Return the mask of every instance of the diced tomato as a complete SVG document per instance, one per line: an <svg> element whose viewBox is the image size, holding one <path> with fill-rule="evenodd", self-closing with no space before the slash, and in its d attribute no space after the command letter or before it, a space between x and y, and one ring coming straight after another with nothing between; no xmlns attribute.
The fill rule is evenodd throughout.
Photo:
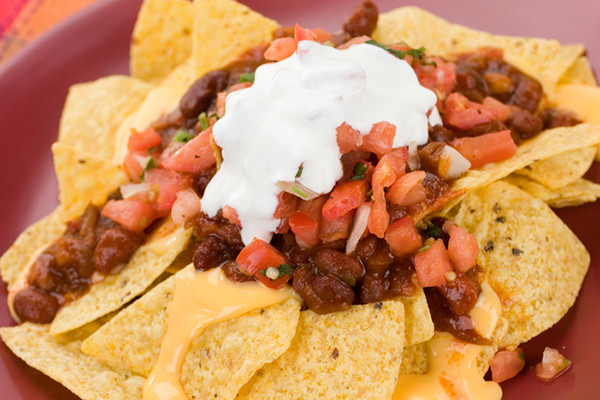
<svg viewBox="0 0 600 400"><path fill-rule="evenodd" d="M331 42L333 41L332 34L329 32L320 28L315 28L311 30L313 31L316 36L316 41L317 41L321 43L327 42Z"/></svg>
<svg viewBox="0 0 600 400"><path fill-rule="evenodd" d="M322 216L331 221L332 221L340 217L357 208L366 201L366 196L368 189L368 183L364 180L359 180L355 181L350 181L339 184L332 191L329 198L322 208Z"/></svg>
<svg viewBox="0 0 600 400"><path fill-rule="evenodd" d="M273 280L260 273L270 267L277 268L286 262L285 257L275 248L269 244L259 239L254 239L250 244L243 248L241 252L237 256L236 260L244 270L253 275L258 279L266 286L276 289L282 288L291 277L287 274L279 278Z"/></svg>
<svg viewBox="0 0 600 400"><path fill-rule="evenodd" d="M474 137L467 137L456 139L451 143L454 148L471 163L471 168L478 168L486 164L501 161L514 155L517 149L517 147L511 136L510 130L505 130L499 132L486 134Z"/></svg>
<svg viewBox="0 0 600 400"><path fill-rule="evenodd" d="M322 241L327 243L342 239L346 239L349 237L355 213L354 210L331 221L326 218L322 218L320 224L319 237Z"/></svg>
<svg viewBox="0 0 600 400"><path fill-rule="evenodd" d="M464 228L454 225L452 225L448 232L449 236L450 236L448 244L448 255L455 269L463 273L476 266L476 260L478 252L478 247L477 240L474 235L467 232Z"/></svg>
<svg viewBox="0 0 600 400"><path fill-rule="evenodd" d="M422 246L422 239L415 226L415 224L411 217L407 216L395 222L388 227L385 233L385 239L396 256L401 257L405 257L411 255L419 250Z"/></svg>
<svg viewBox="0 0 600 400"><path fill-rule="evenodd" d="M176 153L172 156L162 161L161 164L166 169L178 172L197 173L202 171L213 165L216 161L210 141L211 141L212 129L208 128L195 137L186 144Z"/></svg>
<svg viewBox="0 0 600 400"><path fill-rule="evenodd" d="M452 267L445 247L443 242L441 239L437 239L429 248L417 254L413 258L418 282L421 287L429 287L440 286L446 284L446 273L452 271Z"/></svg>
<svg viewBox="0 0 600 400"><path fill-rule="evenodd" d="M444 121L450 125L463 130L467 130L479 124L489 122L495 119L496 114L484 105L473 102L460 93L454 92L447 97L445 101L445 108L446 112L444 116Z"/></svg>
<svg viewBox="0 0 600 400"><path fill-rule="evenodd" d="M278 204L276 209L273 215L274 218L281 220L280 224L277 229L276 233L287 233L289 229L289 218L291 214L295 211L297 203L299 199L298 197L288 192L283 191L278 194Z"/></svg>
<svg viewBox="0 0 600 400"><path fill-rule="evenodd" d="M228 90L227 93L231 93L240 90L245 89L251 86L252 86L253 83L251 82L243 82L232 85Z"/></svg>
<svg viewBox="0 0 600 400"><path fill-rule="evenodd" d="M390 188L386 196L387 200L397 205L402 206L411 205L424 200L424 198L421 199L422 196L416 196L408 197L409 193L419 185L422 190L418 193L425 195L424 189L421 183L423 182L426 176L425 171L414 171L406 174L399 178Z"/></svg>
<svg viewBox="0 0 600 400"><path fill-rule="evenodd" d="M297 203L297 210L304 213L308 215L312 218L317 221L322 221L322 210L324 205L328 199L328 195L323 195L316 198L309 200L299 200Z"/></svg>
<svg viewBox="0 0 600 400"><path fill-rule="evenodd" d="M337 48L341 50L350 48L352 46L357 44L361 44L372 39L368 36L364 35L361 36L353 38L344 43L337 47Z"/></svg>
<svg viewBox="0 0 600 400"><path fill-rule="evenodd" d="M355 130L351 126L344 122L343 124L336 128L337 136L337 143L341 154L345 154L359 147L362 143L363 138L359 131Z"/></svg>
<svg viewBox="0 0 600 400"><path fill-rule="evenodd" d="M317 34L311 30L309 29L304 28L300 27L296 22L294 30L294 38L296 42L297 43L303 40L306 40L313 41L317 40Z"/></svg>
<svg viewBox="0 0 600 400"><path fill-rule="evenodd" d="M141 151L146 151L153 147L157 147L161 146L162 139L159 133L158 133L151 127L150 127L141 132L133 131L132 132L129 137L128 142L128 149L130 152Z"/></svg>
<svg viewBox="0 0 600 400"><path fill-rule="evenodd" d="M126 172L130 178L134 182L140 182L140 177L144 171L145 167L141 161L147 159L148 155L146 150L139 150L141 151L130 152L125 156L123 165Z"/></svg>
<svg viewBox="0 0 600 400"><path fill-rule="evenodd" d="M490 366L493 381L499 383L503 382L516 376L525 366L525 360L521 349L517 348L516 350L506 350L498 351L493 357L491 361Z"/></svg>
<svg viewBox="0 0 600 400"><path fill-rule="evenodd" d="M536 365L536 374L537 378L543 381L551 381L557 378L569 369L572 365L571 361L566 358L555 349L548 347L546 347L543 353L542 361Z"/></svg>
<svg viewBox="0 0 600 400"><path fill-rule="evenodd" d="M376 154L380 157L385 154L391 152L396 131L396 126L386 121L381 121L373 125L369 133L363 137L362 145L358 148L362 150L368 151Z"/></svg>
<svg viewBox="0 0 600 400"><path fill-rule="evenodd" d="M229 220L232 224L236 225L241 226L241 222L238 215L237 211L233 208L227 205L225 205L222 209L222 213L223 217Z"/></svg>
<svg viewBox="0 0 600 400"><path fill-rule="evenodd" d="M188 188L177 192L176 199L171 209L171 217L175 224L180 225L184 224L185 222L199 213L201 209L201 203L200 199L196 193L192 188Z"/></svg>
<svg viewBox="0 0 600 400"><path fill-rule="evenodd" d="M297 41L293 38L286 37L273 40L270 45L267 49L264 54L264 58L270 61L280 61L289 57L296 51L297 47Z"/></svg>
<svg viewBox="0 0 600 400"><path fill-rule="evenodd" d="M172 171L161 168L154 168L146 171L145 174L145 181L152 186L157 185L159 189L158 188L157 210L170 210L177 197L177 192L185 188L189 185L188 177L182 175Z"/></svg>
<svg viewBox="0 0 600 400"><path fill-rule="evenodd" d="M506 105L498 100L489 96L483 99L482 105L487 108L495 114L495 119L503 122L507 120L511 113L511 107Z"/></svg>
<svg viewBox="0 0 600 400"><path fill-rule="evenodd" d="M114 221L119 223L131 231L136 232L141 232L153 222L156 217L156 214L152 205L144 201L133 199L124 199L122 200L111 200L107 202L102 211L102 214L106 217Z"/></svg>
<svg viewBox="0 0 600 400"><path fill-rule="evenodd" d="M390 218L387 209L385 200L381 201L373 201L371 205L371 211L369 215L367 227L370 232L380 238L383 238L386 230L388 227Z"/></svg>
<svg viewBox="0 0 600 400"><path fill-rule="evenodd" d="M289 218L289 222L290 228L297 238L302 242L310 246L314 246L319 243L319 222L315 220L306 214L301 212L294 212Z"/></svg>
<svg viewBox="0 0 600 400"><path fill-rule="evenodd" d="M437 57L433 57L432 60L436 64L424 64L421 62L414 63L413 67L421 85L422 85L436 93L438 99L442 101L451 93L455 86L456 82L456 65L451 62L447 62Z"/></svg>

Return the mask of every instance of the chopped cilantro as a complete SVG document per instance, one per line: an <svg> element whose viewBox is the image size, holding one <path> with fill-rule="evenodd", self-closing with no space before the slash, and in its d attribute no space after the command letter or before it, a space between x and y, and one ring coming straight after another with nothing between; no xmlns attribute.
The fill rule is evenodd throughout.
<svg viewBox="0 0 600 400"><path fill-rule="evenodd" d="M293 265L285 263L276 268L274 268L278 270L278 275L276 279L278 279L286 275L291 275L295 268ZM261 269L260 274L264 276L267 276L267 272L268 268L266 268L262 270ZM270 278L270 279L275 280L271 278Z"/></svg>
<svg viewBox="0 0 600 400"><path fill-rule="evenodd" d="M295 176L296 178L300 177L303 171L303 167L301 166L299 166L298 170Z"/></svg>
<svg viewBox="0 0 600 400"><path fill-rule="evenodd" d="M428 226L426 235L429 239L431 237L437 239L441 238L442 234L442 233L441 229L437 226L432 224Z"/></svg>
<svg viewBox="0 0 600 400"><path fill-rule="evenodd" d="M173 136L172 141L177 142L181 142L186 143L192 139L192 135L188 132L180 129L181 130L177 130L176 134Z"/></svg>
<svg viewBox="0 0 600 400"><path fill-rule="evenodd" d="M518 353L518 358L523 361L525 361L525 358L523 353Z"/></svg>
<svg viewBox="0 0 600 400"><path fill-rule="evenodd" d="M242 73L239 78L239 82L241 83L248 82L254 82L255 77L255 73L251 73Z"/></svg>
<svg viewBox="0 0 600 400"><path fill-rule="evenodd" d="M370 189L367 193L366 196L368 201L369 200L370 200L373 194L373 189Z"/></svg>
<svg viewBox="0 0 600 400"><path fill-rule="evenodd" d="M202 131L206 130L210 125L208 119L207 114L204 112L203 112L199 115L198 120Z"/></svg>
<svg viewBox="0 0 600 400"><path fill-rule="evenodd" d="M349 180L355 181L364 179L367 171L367 166L363 163L357 162L354 166L353 173L353 177Z"/></svg>
<svg viewBox="0 0 600 400"><path fill-rule="evenodd" d="M149 157L149 158L143 171L140 177L140 181L144 182L145 175L146 171L156 167L155 161L153 157Z"/></svg>
<svg viewBox="0 0 600 400"><path fill-rule="evenodd" d="M303 198L307 198L308 196L308 195L293 185L291 185L290 188L296 193Z"/></svg>
<svg viewBox="0 0 600 400"><path fill-rule="evenodd" d="M214 112L212 113L208 116L209 119L214 117L217 121L218 120L221 118Z"/></svg>
<svg viewBox="0 0 600 400"><path fill-rule="evenodd" d="M382 44L374 40L369 40L364 43L373 45L381 48L387 51L393 55L403 60L407 54L415 58L420 60L424 58L425 54L425 47L420 47L416 49L402 50L396 50Z"/></svg>
<svg viewBox="0 0 600 400"><path fill-rule="evenodd" d="M419 253L423 252L429 249L432 246L429 244L424 246L418 250Z"/></svg>
<svg viewBox="0 0 600 400"><path fill-rule="evenodd" d="M150 155L159 149L158 148L157 146L153 146L149 148L148 147L147 154Z"/></svg>

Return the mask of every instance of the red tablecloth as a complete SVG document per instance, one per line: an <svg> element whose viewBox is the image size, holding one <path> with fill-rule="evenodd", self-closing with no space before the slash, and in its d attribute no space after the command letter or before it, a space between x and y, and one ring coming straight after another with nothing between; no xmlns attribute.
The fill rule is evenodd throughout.
<svg viewBox="0 0 600 400"><path fill-rule="evenodd" d="M80 9L98 0L0 0L0 64L5 61L20 50L25 45L53 26Z"/></svg>

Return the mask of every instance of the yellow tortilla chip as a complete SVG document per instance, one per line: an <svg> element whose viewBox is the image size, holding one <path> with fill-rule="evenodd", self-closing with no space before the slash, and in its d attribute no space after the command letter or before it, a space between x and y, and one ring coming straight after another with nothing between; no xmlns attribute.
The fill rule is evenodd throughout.
<svg viewBox="0 0 600 400"><path fill-rule="evenodd" d="M503 49L506 60L527 74L539 80L547 93L552 93L557 82L584 51L584 47L580 45L574 45L562 46L558 41L545 39L501 36L471 29L460 25L452 24L418 7L409 6L396 9L389 12L380 14L376 30L372 35L375 40L388 44L404 42L413 47L425 47L431 54L445 57L449 57L459 53L471 51L481 47L497 47Z"/></svg>
<svg viewBox="0 0 600 400"><path fill-rule="evenodd" d="M573 183L582 177L590 167L596 154L596 147L588 147L561 153L544 160L534 162L521 169L515 171L515 173L529 178L540 183L550 189L557 189Z"/></svg>
<svg viewBox="0 0 600 400"><path fill-rule="evenodd" d="M574 303L590 263L590 257L584 246L562 221L552 211L545 203L505 182L496 182L488 186L469 193L447 216L476 236L480 248L478 263L483 269L503 300L504 309L503 316L508 322L508 330L499 347L523 343L547 329L557 322Z"/></svg>
<svg viewBox="0 0 600 400"><path fill-rule="evenodd" d="M423 290L419 288L414 296L409 298L398 298L404 304L405 320L405 347L413 346L413 345L427 341L434 335L434 326L425 294Z"/></svg>
<svg viewBox="0 0 600 400"><path fill-rule="evenodd" d="M404 348L402 355L402 361L400 369L400 374L424 374L428 372L427 351L427 346L426 342L423 342Z"/></svg>
<svg viewBox="0 0 600 400"><path fill-rule="evenodd" d="M193 7L191 2L186 0L144 0L137 18L132 37L130 63L131 76L150 82L158 82L168 75L172 70L190 56L192 51Z"/></svg>
<svg viewBox="0 0 600 400"><path fill-rule="evenodd" d="M581 84L595 86L597 85L597 81L588 59L586 56L580 56L571 66L560 79L558 83L561 84Z"/></svg>
<svg viewBox="0 0 600 400"><path fill-rule="evenodd" d="M126 371L111 368L97 359L83 354L79 349L80 341L65 341L50 335L47 327L28 323L19 326L0 329L0 334L5 343L15 354L29 365L60 383L84 400L107 400L142 399L143 378Z"/></svg>
<svg viewBox="0 0 600 400"><path fill-rule="evenodd" d="M103 281L93 284L85 295L67 304L64 308L60 309L51 325L50 334L57 335L70 331L120 308L131 300L145 291L168 267L177 256L187 245L191 236L192 229L185 229L177 226L168 218L161 225L133 255L128 263L122 271L114 275L107 276Z"/></svg>
<svg viewBox="0 0 600 400"><path fill-rule="evenodd" d="M523 176L511 174L503 180L512 184L527 192L533 196L547 203L550 207L555 208L570 207L580 205L589 202L593 202L600 197L600 185L585 179L580 179L566 186L553 190L550 189L541 184L531 180Z"/></svg>
<svg viewBox="0 0 600 400"><path fill-rule="evenodd" d="M40 247L50 243L59 237L63 232L65 228L58 210L55 211L30 226L24 231L19 236L9 249L4 253L0 259L0 273L3 280L7 283L10 291L13 284L17 281L28 264L30 259L33 255Z"/></svg>
<svg viewBox="0 0 600 400"><path fill-rule="evenodd" d="M120 166L109 161L83 152L72 146L57 142L53 144L52 149L59 190L60 210L64 221L72 220L80 216L89 204L102 205L106 202L109 195L121 185L126 183L130 180Z"/></svg>
<svg viewBox="0 0 600 400"><path fill-rule="evenodd" d="M122 120L136 108L142 101L151 88L149 84L127 76L109 76L92 82L77 84L70 87L61 118L59 132L59 142L69 145L85 153L91 154L99 158L110 159L114 156L116 132Z"/></svg>
<svg viewBox="0 0 600 400"><path fill-rule="evenodd" d="M194 5L194 21L193 54L195 66L195 76L200 77L212 70L222 67L235 59L254 46L270 42L274 31L279 27L278 23L261 15L242 4L232 0L195 0Z"/></svg>
<svg viewBox="0 0 600 400"><path fill-rule="evenodd" d="M257 369L272 361L287 350L295 333L299 315L300 303L295 299L290 299L285 302L254 311L235 319L209 326L204 333L193 342L182 369L181 380L185 390L190 398L207 398L234 399L241 386L247 382ZM158 358L162 339L166 331L170 303L174 290L174 278L169 278L123 311L84 342L81 348L85 353L96 356L112 365L132 371L147 378Z"/></svg>
<svg viewBox="0 0 600 400"><path fill-rule="evenodd" d="M547 130L532 139L521 144L518 148L516 154L512 157L497 163L488 164L478 170L470 170L461 178L455 181L452 187L453 190L471 190L488 184L504 177L517 170L529 165L534 162L547 159L557 154L592 146L600 143L600 126L583 124L572 127L563 127Z"/></svg>
<svg viewBox="0 0 600 400"><path fill-rule="evenodd" d="M319 315L309 310L301 312L297 332L288 351L272 363L267 365L257 372L248 384L244 386L238 395L237 400L248 399L382 399L391 397L402 360L404 321L403 304L398 301L389 301L381 303L355 306L346 311L323 315Z"/></svg>

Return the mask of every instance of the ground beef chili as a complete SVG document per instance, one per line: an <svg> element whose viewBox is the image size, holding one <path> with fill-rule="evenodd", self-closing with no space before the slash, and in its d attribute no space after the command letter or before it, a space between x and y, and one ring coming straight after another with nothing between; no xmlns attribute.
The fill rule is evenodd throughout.
<svg viewBox="0 0 600 400"><path fill-rule="evenodd" d="M437 175L443 148L457 139L510 130L515 143L530 138L545 128L574 125L580 123L573 115L559 110L542 108L543 93L541 84L504 61L502 51L497 49L483 49L471 53L459 55L452 62L426 56L409 58L423 84L436 92L441 113L444 118L444 99L453 92L462 93L468 100L481 104L486 97L492 97L511 109L506 119L494 119L462 130L448 124L430 127L428 143L418 148L411 170L427 172L422 183L426 200L407 206L385 203L391 225L407 217L418 219L439 208L457 194L451 190L451 182ZM285 192L280 198L284 206L275 213L282 221L270 244L289 262L291 285L303 299L306 307L319 313L328 313L347 309L354 304L376 303L401 296L412 297L418 289L414 257L419 251L396 256L385 238L371 234L363 235L350 253L346 254L347 241L352 225L352 217L329 223L320 231L318 243L311 247L301 245L290 228L289 218L294 211L302 209L302 201ZM70 222L64 235L37 259L28 277L27 287L14 295L14 308L21 319L43 323L51 322L58 309L68 301L84 292L91 284L93 273L109 274L125 263L144 240L144 235L134 233L100 215L98 209L91 207L76 221ZM157 119L151 126L160 136L160 146L150 148L158 154L173 145L173 138L182 130L193 138L207 129L206 119L216 119L218 95L252 75L258 66L266 62L263 55L267 46L257 46L223 69L210 72L191 85L174 111ZM213 218L201 212L189 222L194 233L187 252L196 269L203 271L220 266L229 280L240 282L258 279L245 271L235 259L245 246L241 239L241 227L219 213ZM475 331L468 315L480 294L478 268L471 268L467 273L453 272L446 276L446 284L424 289L436 329L450 332L456 337L475 343L486 343ZM358 5L344 21L343 30L330 36L335 47L353 38L373 33L379 13L372 2L366 1ZM370 184L379 156L359 148L343 155L343 182L365 179ZM442 230L443 220L435 219L420 227L417 235L426 248L438 237L448 247L449 235ZM214 165L188 177L192 188L201 198L218 167ZM294 37L295 28L285 27L275 31L275 38ZM456 78L452 81L434 82L440 76ZM323 201L319 203L318 219L327 196L321 196ZM373 189L366 194L372 201Z"/></svg>
<svg viewBox="0 0 600 400"><path fill-rule="evenodd" d="M131 256L144 241L144 234L132 232L121 225L101 215L99 209L91 204L78 219L69 222L63 235L42 252L31 267L27 276L26 287L15 294L13 305L16 314L21 320L39 323L47 323L52 321L60 306L84 293L92 283L92 274L106 275L117 272L119 267L127 263Z"/></svg>

